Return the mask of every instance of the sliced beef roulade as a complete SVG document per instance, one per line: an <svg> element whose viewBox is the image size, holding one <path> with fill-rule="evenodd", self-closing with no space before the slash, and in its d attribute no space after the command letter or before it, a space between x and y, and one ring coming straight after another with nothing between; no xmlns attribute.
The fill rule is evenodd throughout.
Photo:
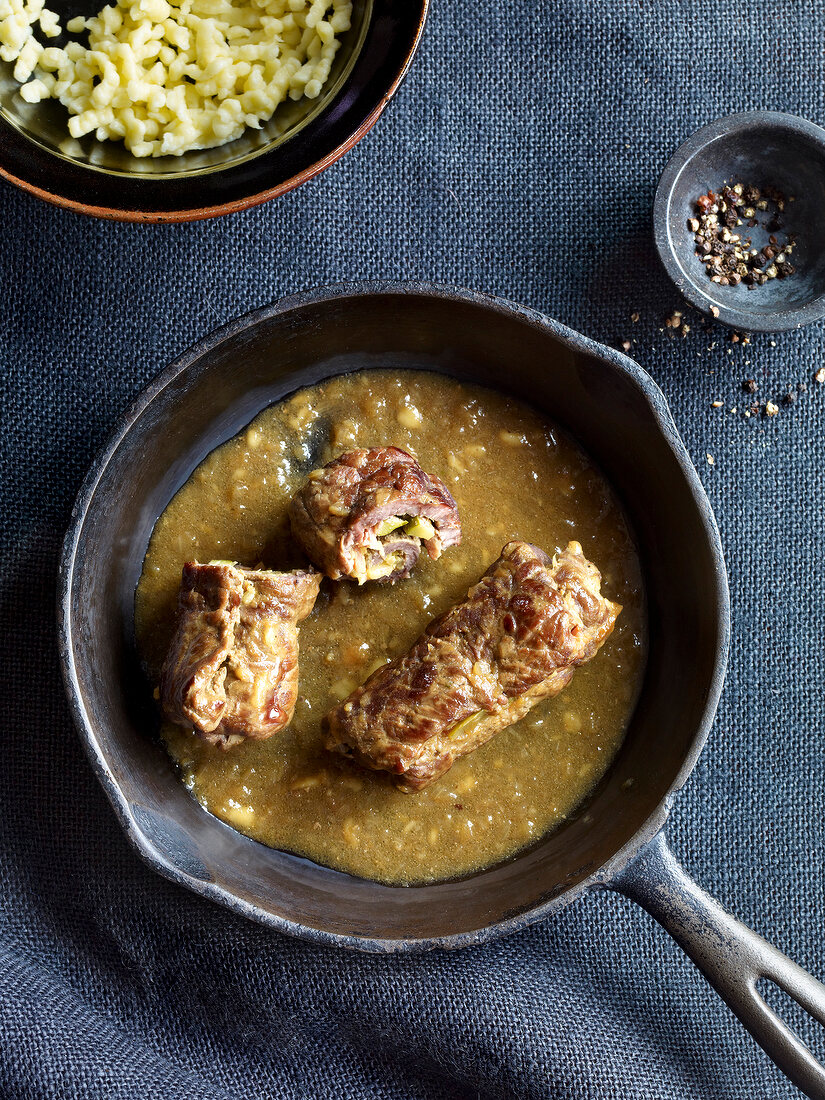
<svg viewBox="0 0 825 1100"><path fill-rule="evenodd" d="M370 580L392 582L410 575L424 546L431 559L437 559L443 550L462 541L457 505L442 480L425 472L413 456L393 446L350 451L310 474L308 481L291 501L290 516L293 533L313 563L334 581L348 577L362 584Z"/></svg>

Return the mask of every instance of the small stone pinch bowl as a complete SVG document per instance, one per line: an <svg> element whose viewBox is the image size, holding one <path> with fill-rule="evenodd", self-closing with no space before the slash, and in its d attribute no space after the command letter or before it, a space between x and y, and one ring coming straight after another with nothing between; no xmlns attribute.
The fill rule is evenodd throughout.
<svg viewBox="0 0 825 1100"><path fill-rule="evenodd" d="M678 149L666 167L658 185L654 205L654 235L659 255L680 292L693 305L732 327L748 331L778 332L795 329L825 317L825 129L802 118L778 112L756 111L725 116L701 128ZM695 200L709 190L716 192L724 183L776 188L794 202L786 201L782 227L776 234L781 244L791 234L798 238L793 253L794 274L784 279L776 278L750 291L744 283L727 287L713 282L696 252L695 238L687 222L695 215ZM767 232L761 227L750 230L745 222L736 232L752 236L754 248L767 243Z"/></svg>

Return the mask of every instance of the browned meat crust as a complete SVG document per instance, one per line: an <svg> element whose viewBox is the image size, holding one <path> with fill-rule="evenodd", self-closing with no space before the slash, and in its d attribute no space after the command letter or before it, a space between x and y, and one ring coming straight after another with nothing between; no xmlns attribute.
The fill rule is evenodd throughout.
<svg viewBox="0 0 825 1100"><path fill-rule="evenodd" d="M313 563L334 581L347 577L362 583L368 580L394 581L408 576L418 560L422 543L432 559L437 559L445 549L461 542L461 529L456 503L441 479L424 471L413 456L395 447L352 450L312 473L306 485L294 496L289 509L293 533ZM400 520L392 532L380 533L382 527ZM425 524L407 524L419 516Z"/></svg>
<svg viewBox="0 0 825 1100"><path fill-rule="evenodd" d="M285 727L291 719L297 697L298 673L298 624L311 612L320 587L320 575L304 571L284 573L249 570L226 563L199 564L191 561L184 565L178 603L177 629L162 670L160 692L164 715L174 723L192 727L206 741L225 749L245 738L265 739Z"/></svg>
<svg viewBox="0 0 825 1100"><path fill-rule="evenodd" d="M371 768L399 775L398 786L409 791L420 790L449 769L456 759L470 752L525 715L540 700L558 694L571 679L576 668L592 658L612 630L621 608L600 595L600 571L583 556L581 545L573 542L551 562L543 551L525 542L510 542L462 603L432 622L410 652L377 671L346 700L326 716L327 747Z"/></svg>

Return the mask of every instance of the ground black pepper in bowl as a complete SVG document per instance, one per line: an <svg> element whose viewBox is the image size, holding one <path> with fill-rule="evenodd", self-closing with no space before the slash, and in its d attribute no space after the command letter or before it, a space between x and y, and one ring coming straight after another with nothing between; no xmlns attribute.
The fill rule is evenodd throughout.
<svg viewBox="0 0 825 1100"><path fill-rule="evenodd" d="M696 251L712 281L725 286L743 284L753 290L775 278L783 279L793 275L796 269L789 259L797 243L794 233L781 239L776 235L783 227L783 215L789 199L775 187L759 187L737 183L731 186L724 185L715 192L711 190L695 199L695 216L689 219L688 226L693 233ZM754 243L755 231L760 231L765 239L759 244ZM744 229L752 231L746 237Z"/></svg>

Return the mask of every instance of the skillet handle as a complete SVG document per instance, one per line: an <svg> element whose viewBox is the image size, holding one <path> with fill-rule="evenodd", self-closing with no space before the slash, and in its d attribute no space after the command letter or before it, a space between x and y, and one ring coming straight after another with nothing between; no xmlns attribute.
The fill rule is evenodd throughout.
<svg viewBox="0 0 825 1100"><path fill-rule="evenodd" d="M659 833L619 875L606 885L639 903L672 935L774 1062L801 1090L814 1100L825 1100L825 1069L758 992L756 984L762 977L776 984L820 1024L825 1026L825 986L725 910L688 876L670 851L663 833Z"/></svg>

